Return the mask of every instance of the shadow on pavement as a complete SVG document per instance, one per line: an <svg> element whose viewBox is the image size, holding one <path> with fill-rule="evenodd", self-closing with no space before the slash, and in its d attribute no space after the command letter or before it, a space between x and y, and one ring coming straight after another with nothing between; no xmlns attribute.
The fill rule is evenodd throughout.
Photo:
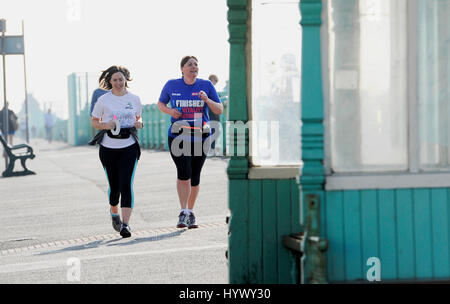
<svg viewBox="0 0 450 304"><path fill-rule="evenodd" d="M187 230L185 229L182 230L179 230L175 232L160 235L149 237L141 238L137 238L133 239L126 243L121 242L123 243L108 244L107 246L127 246L141 243L158 241L173 237L179 236L180 235ZM109 241L111 243L118 240L113 240Z"/></svg>
<svg viewBox="0 0 450 304"><path fill-rule="evenodd" d="M56 250L43 252L36 255L47 255L67 252L72 251L77 251L98 248L105 245L108 246L126 246L133 245L141 243L158 241L178 236L187 230L185 229L174 232L155 236L150 237L140 238L131 239L131 240L125 243L120 241L125 240L120 237L116 239L105 241L107 242L101 240L95 241L85 244L74 246L64 248Z"/></svg>

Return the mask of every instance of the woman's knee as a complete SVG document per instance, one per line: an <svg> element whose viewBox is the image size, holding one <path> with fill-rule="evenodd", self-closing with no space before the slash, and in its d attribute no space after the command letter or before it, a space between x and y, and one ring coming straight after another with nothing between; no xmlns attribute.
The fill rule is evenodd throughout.
<svg viewBox="0 0 450 304"><path fill-rule="evenodd" d="M190 185L190 181L191 182L190 178L182 179L178 178L177 180L178 182L179 183L183 185Z"/></svg>
<svg viewBox="0 0 450 304"><path fill-rule="evenodd" d="M191 178L190 183L192 187L198 186L200 183L200 172L197 174L193 174L193 176Z"/></svg>

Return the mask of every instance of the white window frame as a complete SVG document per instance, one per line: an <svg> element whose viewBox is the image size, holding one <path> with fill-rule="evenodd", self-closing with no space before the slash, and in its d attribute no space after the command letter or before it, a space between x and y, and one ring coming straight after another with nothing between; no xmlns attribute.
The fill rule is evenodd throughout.
<svg viewBox="0 0 450 304"><path fill-rule="evenodd" d="M331 141L330 122L329 118L330 112L330 98L329 87L330 83L329 74L329 47L328 43L329 39L328 26L328 2L334 0L323 0L321 36L322 58L322 70L324 101L324 152L325 157L324 162L324 169L326 177L325 190L344 190L377 189L422 188L450 187L450 169L434 169L420 170L420 157L419 124L411 122L418 122L418 75L417 58L418 53L417 46L418 39L415 30L408 30L407 36L408 56L407 102L408 120L407 124L408 132L408 168L406 171L373 173L364 172L344 173L338 173L332 172L331 165ZM416 1L407 1L407 29L414 29L418 27L417 15L418 9Z"/></svg>
<svg viewBox="0 0 450 304"><path fill-rule="evenodd" d="M286 165L288 164L272 165L256 165L252 155L248 155L249 166L248 179L251 180L274 179L278 180L281 179L298 179L301 172L301 168L303 167L303 163L300 159L300 164L294 164ZM248 11L247 28L246 56L247 64L246 70L247 82L247 115L249 121L253 121L253 114L252 109L253 105L252 98L252 76L253 72L252 61L252 31L253 5L252 1L249 1L247 11ZM249 129L248 137L249 135L248 148L250 152L251 140L252 133ZM300 18L297 22L301 22ZM299 9L298 5L296 9ZM299 105L301 105L301 100ZM300 136L299 140L301 140Z"/></svg>

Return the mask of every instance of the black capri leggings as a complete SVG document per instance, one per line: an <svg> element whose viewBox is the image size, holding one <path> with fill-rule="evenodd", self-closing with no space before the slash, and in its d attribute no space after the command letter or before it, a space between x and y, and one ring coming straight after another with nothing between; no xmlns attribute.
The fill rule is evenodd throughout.
<svg viewBox="0 0 450 304"><path fill-rule="evenodd" d="M176 139L169 136L168 139L168 144L171 156L176 166L177 170L177 179L185 181L190 179L191 186L198 186L200 182L200 176L202 168L206 159L206 155L203 149L203 142L190 142L190 146L191 146L189 155L182 154L179 156L175 156L180 153L174 153L172 146L172 142ZM185 142L181 141L179 145L180 150L182 150ZM178 144L174 143L174 148L178 148ZM200 153L200 144L201 146L201 156ZM196 144L198 146L194 148ZM195 155L194 152L198 152Z"/></svg>
<svg viewBox="0 0 450 304"><path fill-rule="evenodd" d="M119 149L111 149L100 145L99 154L100 159L106 173L109 184L109 189L108 193L109 199L109 204L112 206L117 206L120 198L121 208L133 208L134 203L133 184L134 175L138 159L138 150L139 148L137 143L133 144L134 145Z"/></svg>

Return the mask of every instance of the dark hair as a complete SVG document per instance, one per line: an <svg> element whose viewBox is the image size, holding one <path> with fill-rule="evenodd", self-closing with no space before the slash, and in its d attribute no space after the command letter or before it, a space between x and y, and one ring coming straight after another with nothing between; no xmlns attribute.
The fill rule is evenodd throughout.
<svg viewBox="0 0 450 304"><path fill-rule="evenodd" d="M194 56L184 56L181 61L180 65L181 69L190 59L195 59L198 63L198 59Z"/></svg>
<svg viewBox="0 0 450 304"><path fill-rule="evenodd" d="M107 69L107 70L103 71L100 77L99 78L99 84L100 88L107 90L111 90L112 86L110 82L113 74L120 72L123 74L126 80L125 87L128 88L127 82L132 80L130 77L130 73L128 69L122 66L112 66Z"/></svg>

